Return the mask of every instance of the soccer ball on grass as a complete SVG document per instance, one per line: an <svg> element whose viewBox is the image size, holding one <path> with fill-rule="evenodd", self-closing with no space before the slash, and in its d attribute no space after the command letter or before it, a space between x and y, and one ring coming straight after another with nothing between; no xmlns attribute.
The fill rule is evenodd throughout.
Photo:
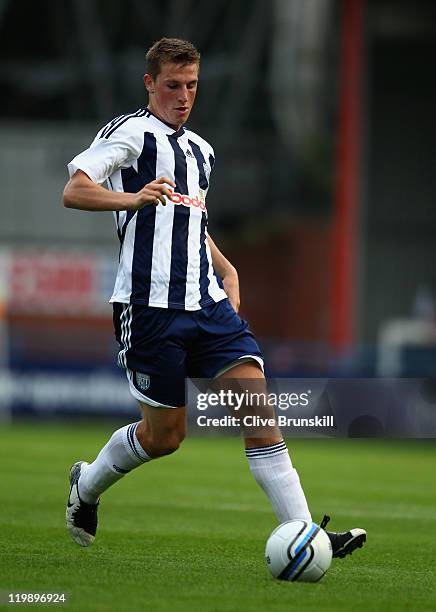
<svg viewBox="0 0 436 612"><path fill-rule="evenodd" d="M311 582L315 582L321 579L329 568L332 560L332 546L329 538L323 529L315 523L303 520L292 520L281 524L271 534L266 545L265 555L268 568L272 575L280 580Z"/></svg>

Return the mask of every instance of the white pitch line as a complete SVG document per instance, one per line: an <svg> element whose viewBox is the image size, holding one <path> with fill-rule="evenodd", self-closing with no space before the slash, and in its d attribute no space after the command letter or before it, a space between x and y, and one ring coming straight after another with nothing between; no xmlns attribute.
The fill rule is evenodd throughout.
<svg viewBox="0 0 436 612"><path fill-rule="evenodd" d="M362 507L360 510L349 508L336 509L330 512L332 516L364 518L414 520L425 520L436 521L436 512L429 508L421 508L416 506L404 507L400 509L393 506L385 506L384 509L367 507ZM227 503L198 503L194 504L189 502L173 501L169 505L165 505L165 509L170 507L214 511L226 511L258 513L272 513L272 508L268 507L260 506L254 501L253 504ZM163 507L164 505L159 502L154 502L149 500L146 505L156 507ZM324 506L329 507L328 502ZM330 507L334 507L332 503Z"/></svg>

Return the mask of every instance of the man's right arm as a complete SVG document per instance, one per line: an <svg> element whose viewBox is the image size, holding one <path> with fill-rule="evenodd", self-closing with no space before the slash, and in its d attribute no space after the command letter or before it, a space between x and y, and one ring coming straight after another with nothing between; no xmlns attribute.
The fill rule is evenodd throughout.
<svg viewBox="0 0 436 612"><path fill-rule="evenodd" d="M64 207L88 211L115 211L138 210L147 205L166 204L165 196L170 198L172 194L170 187L175 187L175 183L167 177L161 177L147 184L138 193L112 192L91 180L87 174L81 170L77 170L66 185L63 194Z"/></svg>

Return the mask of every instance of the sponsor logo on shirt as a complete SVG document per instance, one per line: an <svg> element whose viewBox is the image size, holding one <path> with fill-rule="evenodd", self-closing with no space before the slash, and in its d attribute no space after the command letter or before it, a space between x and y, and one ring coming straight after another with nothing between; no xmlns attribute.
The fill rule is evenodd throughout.
<svg viewBox="0 0 436 612"><path fill-rule="evenodd" d="M206 205L204 195L204 191L200 190L199 196L191 197L187 195L181 194L177 192L173 192L171 197L171 201L176 205L183 205L189 207L199 208L204 211L206 211Z"/></svg>

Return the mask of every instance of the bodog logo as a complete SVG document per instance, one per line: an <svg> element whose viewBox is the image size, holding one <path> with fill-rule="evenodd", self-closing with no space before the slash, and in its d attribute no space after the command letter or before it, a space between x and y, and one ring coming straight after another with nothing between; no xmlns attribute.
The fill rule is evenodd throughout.
<svg viewBox="0 0 436 612"><path fill-rule="evenodd" d="M198 196L192 197L175 192L173 192L171 197L171 201L176 205L180 205L181 204L188 207L193 206L191 207L199 208L204 211L206 211L206 205L204 200L199 198Z"/></svg>

